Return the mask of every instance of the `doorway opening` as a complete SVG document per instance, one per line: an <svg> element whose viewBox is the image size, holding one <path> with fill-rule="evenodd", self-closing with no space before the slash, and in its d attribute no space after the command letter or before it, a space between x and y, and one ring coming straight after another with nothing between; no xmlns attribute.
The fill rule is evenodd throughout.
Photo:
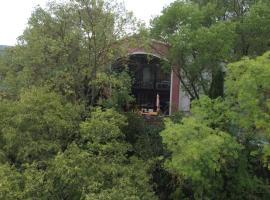
<svg viewBox="0 0 270 200"><path fill-rule="evenodd" d="M165 70L163 66L165 61L156 56L145 54L133 54L128 57L126 64L127 69L133 81L132 88L132 95L134 96L135 100L134 104L132 109L138 110L141 114L146 115L169 115L170 105L171 78L170 70Z"/></svg>

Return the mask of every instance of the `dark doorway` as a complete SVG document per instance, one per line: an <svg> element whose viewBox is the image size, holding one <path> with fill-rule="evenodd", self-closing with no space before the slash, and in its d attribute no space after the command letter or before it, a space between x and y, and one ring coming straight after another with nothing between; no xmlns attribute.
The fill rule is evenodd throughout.
<svg viewBox="0 0 270 200"><path fill-rule="evenodd" d="M132 91L133 96L134 96L136 101L134 106L140 111L146 113L157 112L157 101L159 101L160 108L159 112L165 115L169 115L170 97L170 90L171 80L170 73L164 71L162 66L164 61L157 57L145 54L135 54L130 56L126 62L126 66L133 80Z"/></svg>

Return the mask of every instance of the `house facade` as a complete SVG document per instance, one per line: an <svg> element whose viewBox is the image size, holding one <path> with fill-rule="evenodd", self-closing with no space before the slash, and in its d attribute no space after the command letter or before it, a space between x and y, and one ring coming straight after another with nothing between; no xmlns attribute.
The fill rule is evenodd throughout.
<svg viewBox="0 0 270 200"><path fill-rule="evenodd" d="M133 80L132 93L136 100L136 105L138 109L142 111L142 113L161 113L165 115L169 115L175 112L180 111L189 111L190 105L190 100L188 96L184 90L175 71L175 66L168 67L168 63L169 64L167 57L170 47L170 45L156 40L152 40L150 44L146 47L143 45L136 45L128 48L128 61L127 63L129 71Z"/></svg>

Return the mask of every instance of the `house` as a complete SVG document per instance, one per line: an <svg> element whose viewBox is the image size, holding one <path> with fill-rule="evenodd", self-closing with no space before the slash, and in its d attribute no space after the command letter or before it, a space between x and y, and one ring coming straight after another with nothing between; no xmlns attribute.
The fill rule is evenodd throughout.
<svg viewBox="0 0 270 200"><path fill-rule="evenodd" d="M136 106L141 112L145 114L150 113L154 114L161 113L165 115L169 115L175 112L180 111L189 111L190 104L190 100L188 96L181 85L179 80L172 65L170 70L165 70L164 67L165 64L169 64L167 57L169 51L170 45L156 40L151 40L150 44L146 46L142 45L134 46L128 48L128 53L127 64L130 74L134 81L132 88L132 93L136 100Z"/></svg>

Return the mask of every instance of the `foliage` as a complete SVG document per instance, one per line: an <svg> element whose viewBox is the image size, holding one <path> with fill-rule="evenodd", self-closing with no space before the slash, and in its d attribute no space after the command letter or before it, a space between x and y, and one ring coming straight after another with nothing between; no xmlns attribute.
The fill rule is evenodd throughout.
<svg viewBox="0 0 270 200"><path fill-rule="evenodd" d="M228 69L228 75L226 79L226 87L227 95L231 103L238 104L234 108L233 113L237 115L237 119L235 119L240 126L246 129L254 129L260 130L268 136L270 132L269 121L270 119L269 106L270 97L269 99L270 84L269 80L270 70L269 60L270 58L270 54L266 53L261 57L259 57L253 60L247 58L240 61L236 63L231 64Z"/></svg>
<svg viewBox="0 0 270 200"><path fill-rule="evenodd" d="M22 199L21 191L21 187L22 177L21 177L19 172L13 167L11 167L7 164L3 164L5 165L0 165L0 176L1 180L0 189L0 198L3 199L9 200L18 199Z"/></svg>
<svg viewBox="0 0 270 200"><path fill-rule="evenodd" d="M260 55L267 50L269 50L269 25L269 3L266 1L242 0L243 1L233 0L215 1L209 0L203 1L190 0L186 1L176 1L162 11L162 15L156 18L152 22L152 35L157 38L164 40L172 45L169 55L170 63L175 66L175 70L183 86L188 93L191 99L198 99L200 96L205 95L215 98L223 95L224 70L228 63L239 59L243 56L253 56Z"/></svg>
<svg viewBox="0 0 270 200"><path fill-rule="evenodd" d="M96 111L91 113L91 117L81 124L81 131L83 138L84 149L91 154L92 163L97 163L94 167L93 171L99 171L90 183L94 185L101 186L92 194L88 194L88 199L103 199L107 196L108 199L125 199L129 198L134 199L155 199L150 187L146 185L150 181L145 170L148 166L136 157L131 157L127 158L127 153L130 147L126 141L123 133L121 130L126 124L126 118L115 111L111 109L107 110L104 112L98 109ZM95 184L95 180L99 180L99 183ZM135 192L139 189L139 193Z"/></svg>
<svg viewBox="0 0 270 200"><path fill-rule="evenodd" d="M51 185L51 194L54 194L51 198L55 199L63 197L70 199L130 199L155 199L150 189L146 187L148 179L144 169L139 170L139 166L143 164L138 160L134 159L124 164L113 159L107 160L107 157L99 156L94 155L88 151L79 149L76 145L72 145L65 153L57 156L51 166L48 172L49 182ZM140 193L135 192L140 190Z"/></svg>
<svg viewBox="0 0 270 200"><path fill-rule="evenodd" d="M114 1L92 0L70 0L63 3L50 2L47 8L36 8L29 21L26 29L15 47L6 48L0 55L0 199L52 199L113 200L124 199L128 200L177 199L270 199L269 171L270 167L270 78L270 53L257 57L269 49L269 27L270 5L267 0L196 0L176 1L163 10L163 14L153 20L151 30L140 29L131 14ZM126 58L127 46L139 43L146 46L149 41L144 39L151 36L172 44L168 57L169 61L164 67L173 65L182 85L193 100L191 112L187 114L177 113L164 121L162 118L146 119L134 113L124 112L133 100L131 84L132 80L127 70L112 72L114 65L121 65L122 57ZM237 61L243 56L250 56ZM114 66L118 69L124 66Z"/></svg>
<svg viewBox="0 0 270 200"><path fill-rule="evenodd" d="M18 101L11 102L5 101L0 102L1 121L0 125L1 141L1 148L5 153L9 160L16 164L25 163L36 161L44 161L50 158L57 153L57 152L66 148L68 144L76 138L78 134L78 126L81 119L80 115L81 109L79 106L73 105L62 100L60 96L54 93L50 93L46 88L36 88L34 87L28 91L22 92Z"/></svg>
<svg viewBox="0 0 270 200"><path fill-rule="evenodd" d="M99 99L97 103L98 104L104 107L109 108L115 108L119 110L123 110L130 102L134 101L133 97L129 94L131 94L131 87L132 83L131 78L127 72L123 71L124 72L116 73L112 73L109 75L105 73L98 74L96 79L93 84L95 85L99 92Z"/></svg>
<svg viewBox="0 0 270 200"><path fill-rule="evenodd" d="M134 154L145 160L150 160L158 158L158 157L163 155L164 151L162 144L162 140L160 135L160 131L164 129L164 125L162 120L157 120L156 123L147 122L144 118L136 113L127 113L124 115L128 118L127 119L128 124L122 129L128 143L132 144L132 150L131 154Z"/></svg>
<svg viewBox="0 0 270 200"><path fill-rule="evenodd" d="M170 172L178 177L178 188L172 197L177 198L191 197L197 199L269 199L269 115L268 109L270 84L267 77L269 77L269 53L255 59L243 59L243 60L229 65L227 78L225 84L226 91L224 100L220 98L212 100L208 97L203 97L199 100L194 102L192 106L191 115L177 122L167 121L165 130L161 134L163 138L163 142L171 153L171 156L166 159L166 167ZM187 186L192 191L191 194L186 191Z"/></svg>
<svg viewBox="0 0 270 200"><path fill-rule="evenodd" d="M46 165L42 164L39 160L46 161L45 157L48 153L45 151L40 151L39 158L31 156L33 162L28 164L26 160L22 160L23 164L19 170L7 164L0 165L0 175L1 179L0 194L3 199L95 199L108 199L112 200L121 199L156 199L149 184L150 178L147 173L148 164L135 157L126 157L129 146L124 140L124 136L120 128L125 125L125 117L119 114L112 109L104 111L100 109L96 109L87 120L81 123L80 129L81 139L76 141L79 144L71 143L64 151L58 151L57 156L52 150L50 160L47 160ZM26 146L21 146L26 150L30 150L33 155L38 148L34 143ZM47 143L44 139L40 145L46 145ZM53 140L48 144L54 144L55 138L50 138ZM57 119L52 117L56 123ZM31 110L30 106L26 107ZM55 116L59 115L55 112ZM45 117L47 113L42 116Z"/></svg>
<svg viewBox="0 0 270 200"><path fill-rule="evenodd" d="M167 122L166 128L162 133L162 137L164 138L164 142L172 153L172 160L167 162L166 165L170 171L178 174L185 179L191 179L194 184L196 198L201 199L201 198L211 194L210 191L214 194L215 189L223 186L220 184L222 177L222 171L232 164L231 163L238 158L239 151L242 147L230 135L224 132L212 129L201 123L193 118L187 118L182 121L182 124L174 124L171 122Z"/></svg>
<svg viewBox="0 0 270 200"><path fill-rule="evenodd" d="M237 131L236 133L241 140L241 142L246 144L250 148L256 144L263 147L263 150L259 149L255 150L259 155L265 153L263 160L266 165L269 166L268 156L269 142L269 136L270 130L269 123L270 119L269 104L270 100L269 93L270 89L269 84L270 67L269 62L269 52L255 59L244 59L236 63L231 64L229 67L229 74L227 78L226 85L228 97L227 96L228 102L231 106L230 115L234 124L237 124Z"/></svg>
<svg viewBox="0 0 270 200"><path fill-rule="evenodd" d="M38 7L33 13L23 34L19 39L18 44L8 52L8 59L3 65L3 70L0 66L0 71L3 75L4 79L1 84L6 94L13 98L24 87L28 85L46 85L65 96L71 101L81 101L90 106L94 106L101 97L99 94L102 92L96 83L98 82L101 74L105 74L109 76L111 65L116 57L123 55L125 47L119 41L124 38L129 36L131 32L136 31L136 27L135 22L131 14L126 12L123 6L113 1L77 0L71 0L64 3L59 3L51 2L48 8L43 9ZM119 83L122 79L118 79L118 84L123 84ZM9 70L5 71L7 65ZM114 82L114 80L108 79Z"/></svg>

